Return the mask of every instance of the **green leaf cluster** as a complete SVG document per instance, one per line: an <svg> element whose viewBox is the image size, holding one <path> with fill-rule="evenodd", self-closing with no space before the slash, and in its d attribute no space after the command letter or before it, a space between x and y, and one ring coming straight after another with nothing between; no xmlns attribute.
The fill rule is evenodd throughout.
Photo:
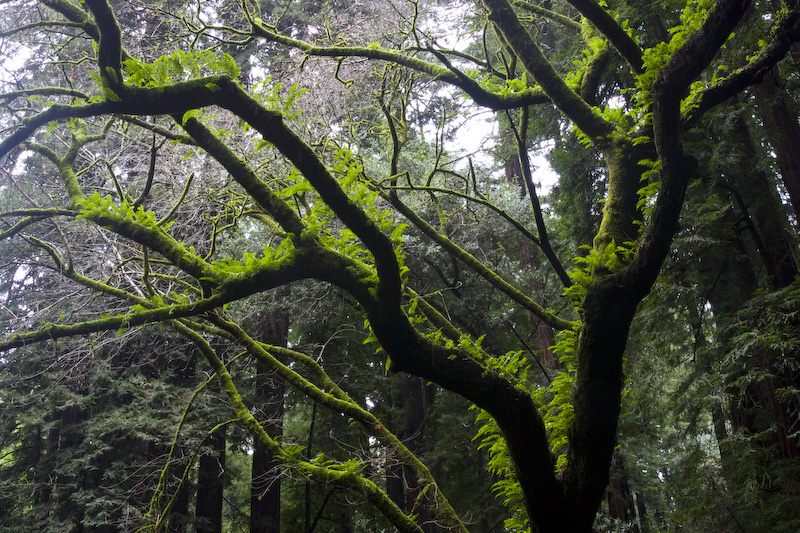
<svg viewBox="0 0 800 533"><path fill-rule="evenodd" d="M240 261L232 258L221 258L212 262L212 264L226 274L237 275L248 274L267 267L275 261L285 258L292 254L294 247L292 235L288 235L287 238L283 239L276 248L266 245L262 249L262 254L260 257L256 254L251 252L244 252Z"/></svg>
<svg viewBox="0 0 800 533"><path fill-rule="evenodd" d="M151 64L134 59L129 59L123 62L123 66L128 75L128 81L132 84L137 86L160 87L180 81L184 81L210 75L225 75L237 80L240 74L240 69L230 54L222 53L212 50L196 50L188 52L179 50L170 54L159 57Z"/></svg>
<svg viewBox="0 0 800 533"><path fill-rule="evenodd" d="M702 0L698 1L688 1L680 15L680 24L667 30L673 35L668 42L660 42L644 51L643 56L644 72L636 77L638 90L634 92L634 99L637 105L642 108L648 108L652 100L650 91L662 68L667 65L675 52L683 46L691 35L700 29L708 14L709 10L713 8L716 3L712 0Z"/></svg>
<svg viewBox="0 0 800 533"><path fill-rule="evenodd" d="M581 266L571 270L569 274L575 284L565 290L564 294L572 299L579 306L586 294L586 289L593 281L593 275L597 272L612 273L619 272L629 263L636 249L636 243L629 240L619 247L613 239L600 251L589 245L580 245L581 249L587 252L585 256L578 256L573 260Z"/></svg>
<svg viewBox="0 0 800 533"><path fill-rule="evenodd" d="M556 462L556 470L561 471L566 464L566 451L570 426L574 417L574 411L571 400L575 381L577 359L576 354L578 339L578 331L577 327L571 330L564 330L558 333L557 342L551 349L554 354L559 356L559 360L564 370L559 371L549 386L537 389L534 393L534 397L541 408L542 417L548 430L551 450L557 457Z"/></svg>
<svg viewBox="0 0 800 533"><path fill-rule="evenodd" d="M517 533L531 533L531 527L524 503L524 496L520 485L514 473L514 465L508 452L506 442L494 418L485 411L476 407L471 407L479 411L476 417L476 421L482 423L472 441L480 441L478 448L488 451L489 457L487 464L488 472L500 479L491 487L497 496L503 498L503 503L511 512L511 516L504 520L506 531Z"/></svg>
<svg viewBox="0 0 800 533"><path fill-rule="evenodd" d="M280 82L273 82L272 76L268 76L264 79L254 85L254 93L265 108L281 113L286 119L293 120L298 118L303 110L297 107L297 103L301 96L309 90L305 88L301 88L297 83L292 84L283 95L283 84ZM245 126L246 131L249 126Z"/></svg>
<svg viewBox="0 0 800 533"><path fill-rule="evenodd" d="M367 270L375 263L371 252L365 248L354 232L340 223L331 207L317 198L315 188L295 169L291 169L285 181L285 187L275 193L280 197L287 200L294 198L305 205L303 220L305 226L304 233L318 240L327 247L362 264ZM392 210L381 201L379 194L364 177L363 165L351 150L345 147L339 147L333 156L333 163L330 169L331 174L335 177L351 202L366 213L379 229L386 233L396 246L396 254L401 267L401 274L405 275L408 270L404 265L404 257L401 251L403 232L409 226L404 223L396 225ZM377 282L377 274L370 281Z"/></svg>
<svg viewBox="0 0 800 533"><path fill-rule="evenodd" d="M159 225L156 215L153 211L147 210L140 206L134 208L125 198L121 203L116 202L112 196L101 196L99 192L95 191L94 193L83 200L80 206L82 212L75 218L89 218L104 217L112 214L125 219L133 221L150 229L166 233L173 222L169 222L164 225Z"/></svg>

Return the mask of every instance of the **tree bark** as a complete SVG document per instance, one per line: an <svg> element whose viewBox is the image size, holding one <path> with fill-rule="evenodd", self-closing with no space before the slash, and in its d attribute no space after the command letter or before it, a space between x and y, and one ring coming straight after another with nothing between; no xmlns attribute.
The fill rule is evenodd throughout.
<svg viewBox="0 0 800 533"><path fill-rule="evenodd" d="M279 463L264 447L256 444L253 453L251 493L250 498L250 533L280 533L281 485ZM286 387L285 382L259 360L257 364L256 387L257 401L262 404L257 416L271 438L279 438L283 432L284 394ZM257 328L259 337L262 342L282 347L286 347L288 340L289 318L287 311L270 303L269 308L259 312ZM276 297L288 296L288 289L277 291Z"/></svg>
<svg viewBox="0 0 800 533"><path fill-rule="evenodd" d="M796 252L789 238L785 217L782 215L781 203L774 186L766 170L758 162L764 159L757 147L750 130L744 119L738 116L733 120L733 132L742 150L742 165L731 172L731 184L740 207L747 220L752 221L748 226L767 273L772 288L780 288L788 286L799 273L795 259Z"/></svg>
<svg viewBox="0 0 800 533"><path fill-rule="evenodd" d="M796 217L800 220L800 125L797 120L797 114L791 111L784 95L783 84L776 65L767 70L761 83L753 86L752 91L769 141L774 151L783 182L790 199Z"/></svg>
<svg viewBox="0 0 800 533"><path fill-rule="evenodd" d="M391 423L395 427L399 427L398 436L412 453L419 455L424 449L424 426L426 412L433 400L432 388L426 386L422 379L404 374L392 375L393 393L390 401L397 413L397 423ZM413 470L401 464L392 463L387 468L387 492L396 503L408 513L418 514L424 533L434 532L433 515L430 509L431 499L426 497L419 501L421 488Z"/></svg>
<svg viewBox="0 0 800 533"><path fill-rule="evenodd" d="M207 445L211 447L211 452L207 453L200 457L198 471L197 494L197 506L196 517L202 521L198 526L197 533L222 533L223 497L225 466L226 437L224 428L220 428L208 438Z"/></svg>

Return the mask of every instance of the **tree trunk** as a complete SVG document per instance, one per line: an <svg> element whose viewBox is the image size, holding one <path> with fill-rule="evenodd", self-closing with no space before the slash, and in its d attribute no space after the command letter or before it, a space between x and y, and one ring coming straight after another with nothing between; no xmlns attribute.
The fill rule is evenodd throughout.
<svg viewBox="0 0 800 533"><path fill-rule="evenodd" d="M769 141L772 146L784 184L794 210L795 215L800 220L800 126L798 122L796 113L792 113L786 101L779 72L776 65L765 72L762 83L753 86L752 91Z"/></svg>
<svg viewBox="0 0 800 533"><path fill-rule="evenodd" d="M211 448L211 452L207 453L200 457L198 471L197 494L197 503L196 518L201 519L196 533L222 533L223 494L225 467L225 459L226 439L224 427L208 437L207 444Z"/></svg>
<svg viewBox="0 0 800 533"><path fill-rule="evenodd" d="M746 166L731 174L731 188L765 269L769 286L773 289L787 288L798 275L797 252L793 241L789 238L781 203L766 171L761 168ZM751 431L765 431L773 427L776 433L774 443L779 448L781 457L792 458L800 456L797 442L790 437L792 414L798 407L779 401L775 392L777 387L798 386L800 382L795 374L782 368L775 368L771 355L758 349L752 362L767 374L763 380L753 385L749 402L760 410L766 410L763 416L752 417L752 412L740 421ZM734 133L739 137L745 161L757 161L760 155L745 121L737 118L734 125ZM747 265L751 272L742 274L742 286L747 292L728 304L730 319L758 287L752 267ZM726 285L720 299L732 298ZM736 266L740 269L747 267L739 261Z"/></svg>
<svg viewBox="0 0 800 533"><path fill-rule="evenodd" d="M525 274L526 283L523 288L524 293L533 300L541 301L543 290L541 279L537 274L541 266L537 251L531 249L531 244L528 238L520 236L518 240L518 249L520 266ZM549 381L549 373L557 368L557 362L551 348L555 343L553 331L551 327L533 314L529 313L533 331L534 345L541 355L538 360L540 368ZM522 171L520 160L518 156L512 156L507 159L505 165L506 180L517 184L519 188L521 197L526 196L526 187Z"/></svg>
<svg viewBox="0 0 800 533"><path fill-rule="evenodd" d="M742 166L732 172L730 181L740 207L747 219L753 221L748 226L773 288L780 288L788 286L799 272L795 261L796 252L789 238L785 218L782 214L781 204L774 186L767 172L758 162L763 160L745 120L737 116L733 122L733 132L742 150Z"/></svg>
<svg viewBox="0 0 800 533"><path fill-rule="evenodd" d="M250 533L276 533L280 531L281 484L279 464L263 446L256 444L253 451L252 466L252 479L250 495ZM259 362L257 366L257 385L258 395L263 401L258 417L270 437L275 438L282 436L283 398L285 384Z"/></svg>
<svg viewBox="0 0 800 533"><path fill-rule="evenodd" d="M629 484L629 478L619 453L615 453L612 462L611 472L609 486L606 494L610 517L620 520L624 524L630 524L630 526L626 531L630 533L639 533L640 529L638 524L636 503Z"/></svg>
<svg viewBox="0 0 800 533"><path fill-rule="evenodd" d="M256 444L253 454L250 502L250 533L280 533L281 483L278 468L279 464L264 447ZM257 402L261 402L261 407L256 416L272 438L279 438L283 432L283 423L285 382L276 375L273 369L267 368L263 362L257 361L256 390ZM289 318L287 310L273 307L259 313L257 328L261 341L273 345L285 347L288 340ZM288 291L281 290L276 296L288 296Z"/></svg>
<svg viewBox="0 0 800 533"><path fill-rule="evenodd" d="M432 391L420 378L403 374L396 374L391 377L393 394L389 401L398 412L399 421L392 426L399 427L398 436L413 454L418 454L424 450L424 423L427 409L434 399ZM406 512L418 515L424 533L434 532L433 515L430 509L430 498L424 497L419 501L421 489L412 469L408 468L401 464L390 464L387 468L387 494Z"/></svg>

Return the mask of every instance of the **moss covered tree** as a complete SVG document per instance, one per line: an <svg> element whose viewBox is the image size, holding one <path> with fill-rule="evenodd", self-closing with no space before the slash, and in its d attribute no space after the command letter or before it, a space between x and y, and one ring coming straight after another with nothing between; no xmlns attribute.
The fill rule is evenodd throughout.
<svg viewBox="0 0 800 533"><path fill-rule="evenodd" d="M755 9L748 0L653 4L649 13L587 0L542 3L500 0L453 4L448 12L414 2L357 8L322 1L314 24L301 33L292 29L293 12L251 2L199 2L193 5L111 3L106 0L7 2L2 45L41 60L42 76L28 76L33 66L22 67L4 93L0 150L6 179L3 243L14 251L4 282L25 289L17 276L43 264L95 304L71 315L64 305L6 313L0 349L11 355L38 344L54 351L67 338L97 339L156 323L167 325L193 345L225 392L231 416L283 470L357 495L400 531L425 531L421 518L445 530L466 531L465 510L455 511L427 466L373 413L366 398L355 398L308 352L268 342L235 320L234 304L279 287L314 280L333 287L332 296L357 311L386 362L374 371L403 372L446 389L482 410L480 435L491 447L490 467L505 479L498 487L516 509L510 526L542 531L590 531L605 492L617 438L624 379L623 356L638 305L649 294L672 247L686 195L702 154L693 147L707 114L761 81L800 38L800 8L792 0L773 11L759 4L757 15L768 30L759 40L738 32ZM406 156L430 131L431 120L410 112L422 101L434 117L444 117L464 98L473 105L506 113L515 135L523 182L533 184L529 156L532 116L556 111L558 128L569 129L601 158L606 184L600 222L581 267L568 277L533 187L529 187L530 219L526 223L499 206L491 176L448 160L439 135L428 161L404 162ZM405 262L412 239L423 240L504 297L507 310L522 309L560 333L557 352L569 364L548 388L533 387L522 353L495 351L495 344L438 305L437 291L423 292ZM289 387L352 422L371 451L346 457L311 455L267 431L242 398L249 372L237 372L236 360L245 356L256 360ZM525 294L526 282L460 242L445 208L454 200L489 213L543 250L550 276L564 287L562 299L545 307ZM308 95L320 116L296 112L302 92L262 75L258 55L281 49L314 88ZM419 498L403 506L390 496L369 461L370 455L397 459ZM171 506L167 483L161 480L141 525L156 531L167 522ZM437 16L453 16L472 47L450 47ZM12 185L33 171L51 178L38 191ZM234 231L253 245L243 251L224 246ZM361 93L328 91L335 79ZM167 54L159 45L166 34L178 44ZM559 26L558 52L545 29ZM128 147L149 164L122 157ZM118 158L99 155L116 143ZM253 50L234 59L226 50ZM156 29L146 23L158 14Z"/></svg>

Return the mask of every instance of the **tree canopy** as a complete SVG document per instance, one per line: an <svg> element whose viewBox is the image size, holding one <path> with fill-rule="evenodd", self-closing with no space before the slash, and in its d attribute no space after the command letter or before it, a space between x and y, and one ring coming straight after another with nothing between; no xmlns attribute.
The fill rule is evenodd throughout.
<svg viewBox="0 0 800 533"><path fill-rule="evenodd" d="M213 2L11 0L2 4L3 81L0 150L2 161L2 363L6 379L3 464L15 484L30 483L37 503L77 501L65 490L51 494L42 457L57 461L55 487L125 486L124 467L147 462L147 481L123 494L134 530L174 529L183 488L195 474L198 501L218 499L214 470L231 446L261 451L271 479L296 478L349 494L391 527L407 532L490 530L488 523L472 523L467 495L448 500L448 455L471 454L492 475L509 531L593 531L599 509L639 530L669 522L670 505L644 493L693 470L732 496L752 482L753 516L760 505L781 510L764 518L777 530L793 530L800 518L786 508L798 491L800 359L797 344L797 169L791 159L795 145L800 9L796 2L700 1L631 2L488 0L477 2ZM559 181L542 199L533 157L545 145ZM104 525L97 500L86 496L75 531ZM312 443L318 407L331 413L327 438L336 448ZM448 439L446 412L474 421L450 434L459 447L433 454ZM466 135L491 124L497 131L472 153L464 149ZM9 495L0 510L12 522L31 512ZM136 401L155 412L135 430L121 422L137 415ZM129 433L143 444L137 451L110 460ZM642 480L643 464L658 455L657 479ZM636 511L630 484L655 515ZM96 466L82 470L57 466L80 459ZM221 513L197 516L218 531ZM84 421L97 433L69 436ZM678 435L698 444L676 452ZM440 417L420 433L424 417ZM690 509L688 496L669 497Z"/></svg>

